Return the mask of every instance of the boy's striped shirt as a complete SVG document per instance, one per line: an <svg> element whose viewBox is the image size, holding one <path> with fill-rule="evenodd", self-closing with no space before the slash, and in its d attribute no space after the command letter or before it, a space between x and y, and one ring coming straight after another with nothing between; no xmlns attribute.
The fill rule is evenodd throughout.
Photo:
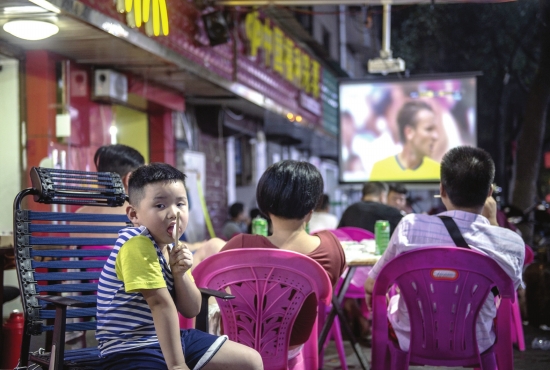
<svg viewBox="0 0 550 370"><path fill-rule="evenodd" d="M171 295L173 295L173 278L167 262L147 229L143 226L126 228L120 231L116 244L104 266L99 280L97 298L97 325L96 338L98 342L98 347L102 356L107 354L144 346L157 343L158 341L150 308L147 302L141 293L126 293L123 282L117 276L115 269L115 262L121 247L130 239L137 236L144 236L150 239L155 248L166 285Z"/></svg>

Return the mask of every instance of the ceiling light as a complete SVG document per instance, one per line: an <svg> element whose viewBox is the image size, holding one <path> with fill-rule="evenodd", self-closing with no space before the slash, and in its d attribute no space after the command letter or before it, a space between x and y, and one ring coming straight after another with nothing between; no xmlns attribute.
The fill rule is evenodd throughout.
<svg viewBox="0 0 550 370"><path fill-rule="evenodd" d="M3 29L7 32L19 38L27 40L40 40L45 39L54 35L58 33L59 27L56 25L48 22L32 20L13 20L15 21L10 21L4 24Z"/></svg>
<svg viewBox="0 0 550 370"><path fill-rule="evenodd" d="M56 13L60 13L60 9L52 4L48 1L44 0L28 0L31 2L49 11Z"/></svg>
<svg viewBox="0 0 550 370"><path fill-rule="evenodd" d="M43 13L47 10L43 8L38 6L9 6L11 7L6 7L3 9L3 13L6 14L22 14L39 13Z"/></svg>

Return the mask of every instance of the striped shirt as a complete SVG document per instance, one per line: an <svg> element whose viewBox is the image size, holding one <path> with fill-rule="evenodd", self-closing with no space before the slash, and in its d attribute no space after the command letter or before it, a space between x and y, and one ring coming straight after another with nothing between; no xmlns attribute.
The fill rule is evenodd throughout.
<svg viewBox="0 0 550 370"><path fill-rule="evenodd" d="M491 225L484 216L472 213L460 211L450 211L439 214L453 218L466 242L472 249L487 255L496 261L513 281L516 289L522 284L522 271L525 252L525 245L521 237L511 230ZM393 233L386 251L369 273L369 277L376 279L384 266L399 254L419 248L433 246L454 246L455 244L443 223L438 217L418 214L412 214L404 217ZM406 303L397 295L392 298L388 307L388 318L394 329L402 350L408 351L410 343L410 325ZM476 336L480 353L491 347L495 340L495 334L492 329L494 316L496 318L496 308L491 294L480 310L476 326Z"/></svg>
<svg viewBox="0 0 550 370"><path fill-rule="evenodd" d="M158 343L151 310L147 302L139 291L128 288L133 282L121 277L120 263L124 264L124 259L117 261L121 247L134 237L134 241L143 238L147 247L149 240L156 253L158 261L150 254L143 257L153 263L145 266L135 266L129 267L133 275L159 276L158 266L164 279L160 286L157 278L155 286L147 286L147 288L167 287L171 295L173 295L173 278L168 264L154 240L144 226L125 228L119 232L119 237L102 271L98 285L97 302L97 325L96 338L98 342L98 347L102 356L112 353ZM141 253L140 248L135 248L136 253Z"/></svg>

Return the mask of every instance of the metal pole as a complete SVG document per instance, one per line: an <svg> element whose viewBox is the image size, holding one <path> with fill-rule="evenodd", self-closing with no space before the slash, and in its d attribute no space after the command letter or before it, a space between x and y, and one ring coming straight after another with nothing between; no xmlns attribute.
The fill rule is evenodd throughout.
<svg viewBox="0 0 550 370"><path fill-rule="evenodd" d="M382 39L382 48L380 52L380 58L392 58L391 43L391 5L387 4L383 4L383 16Z"/></svg>

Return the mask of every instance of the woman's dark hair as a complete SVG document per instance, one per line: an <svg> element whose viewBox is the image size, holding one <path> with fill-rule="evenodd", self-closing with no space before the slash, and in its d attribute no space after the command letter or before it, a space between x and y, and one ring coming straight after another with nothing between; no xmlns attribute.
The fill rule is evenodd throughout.
<svg viewBox="0 0 550 370"><path fill-rule="evenodd" d="M230 206L229 211L230 218L235 218L241 213L244 211L244 207L243 203L237 202Z"/></svg>
<svg viewBox="0 0 550 370"><path fill-rule="evenodd" d="M137 168L144 165L145 161L143 156L139 152L133 148L122 144L117 144L115 145L110 145L99 147L94 156L94 163L98 172L113 172L117 173L122 177L123 177Z"/></svg>
<svg viewBox="0 0 550 370"><path fill-rule="evenodd" d="M291 160L285 160L269 166L260 179L257 188L256 195L258 207L266 215L270 214L287 219L301 219L307 215L310 211L314 210L323 192L323 180L321 175L315 166L307 162Z"/></svg>
<svg viewBox="0 0 550 370"><path fill-rule="evenodd" d="M170 165L165 163L150 163L152 164L142 166L133 171L129 179L128 192L130 200L130 204L137 206L144 196L144 189L146 185L162 182L163 183L168 183L180 181L185 185L185 176L182 172Z"/></svg>
<svg viewBox="0 0 550 370"><path fill-rule="evenodd" d="M441 183L450 200L455 206L462 207L482 207L484 204L488 195L494 179L495 171L494 163L489 153L482 149L465 146L460 146L449 150L444 156L441 163Z"/></svg>

